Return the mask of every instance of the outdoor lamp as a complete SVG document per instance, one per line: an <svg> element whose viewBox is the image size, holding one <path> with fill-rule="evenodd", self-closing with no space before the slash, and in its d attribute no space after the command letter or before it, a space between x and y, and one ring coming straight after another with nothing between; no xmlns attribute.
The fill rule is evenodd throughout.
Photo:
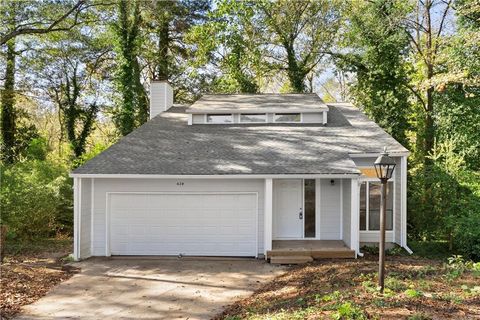
<svg viewBox="0 0 480 320"><path fill-rule="evenodd" d="M388 155L386 146L380 156L375 160L374 165L377 177L383 182L388 180L391 179L395 166L396 165L394 160Z"/></svg>
<svg viewBox="0 0 480 320"><path fill-rule="evenodd" d="M377 177L379 178L382 184L381 193L380 227L379 252L379 276L378 280L379 282L380 292L383 293L384 289L385 265L385 234L386 224L387 182L392 176L395 166L395 161L388 155L386 146L383 151L377 159L375 160L374 165Z"/></svg>

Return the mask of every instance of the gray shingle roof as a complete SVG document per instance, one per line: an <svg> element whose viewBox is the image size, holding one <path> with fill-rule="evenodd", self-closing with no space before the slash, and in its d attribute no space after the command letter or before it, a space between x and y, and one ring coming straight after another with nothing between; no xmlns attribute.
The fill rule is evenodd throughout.
<svg viewBox="0 0 480 320"><path fill-rule="evenodd" d="M204 95L186 110L190 113L197 113L240 112L296 112L300 111L305 112L317 112L328 111L328 107L317 94L283 94L267 93L265 94L212 94Z"/></svg>
<svg viewBox="0 0 480 320"><path fill-rule="evenodd" d="M174 107L149 121L94 158L73 171L73 174L149 174L172 175L216 175L239 174L355 174L360 173L349 155L353 153L377 153L386 145L391 153L399 153L408 151L357 109L347 104L329 105L329 117L327 126L316 124L267 124L187 125L187 115L183 107Z"/></svg>

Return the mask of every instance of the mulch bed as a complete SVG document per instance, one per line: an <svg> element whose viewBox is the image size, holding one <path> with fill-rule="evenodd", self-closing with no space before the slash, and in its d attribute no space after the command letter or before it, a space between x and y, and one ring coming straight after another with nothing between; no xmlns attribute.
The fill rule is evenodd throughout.
<svg viewBox="0 0 480 320"><path fill-rule="evenodd" d="M365 319L406 319L413 316L417 319L480 319L480 293L469 290L480 285L480 276L467 272L454 279L448 277L445 265L439 261L401 256L387 257L387 289L385 295L380 294L376 287L377 257L372 255L357 260L332 260L316 261L307 265L291 267L286 273L278 277L250 296L229 306L214 319L274 318L287 319L303 314L305 319L330 319L342 303L350 304L359 310ZM350 319L348 316L341 319Z"/></svg>
<svg viewBox="0 0 480 320"><path fill-rule="evenodd" d="M61 257L66 255L68 251L64 252L24 255L6 256L4 262L0 267L0 319L9 319L19 312L22 306L32 303L47 294L49 290L61 282L67 280L79 270L66 265Z"/></svg>

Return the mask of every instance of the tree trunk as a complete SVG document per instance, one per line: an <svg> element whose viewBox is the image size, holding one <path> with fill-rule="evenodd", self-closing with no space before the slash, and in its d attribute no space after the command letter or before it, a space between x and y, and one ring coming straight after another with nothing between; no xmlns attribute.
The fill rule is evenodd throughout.
<svg viewBox="0 0 480 320"><path fill-rule="evenodd" d="M4 89L1 96L1 102L2 110L1 119L3 147L2 148L2 157L4 162L10 164L14 162L15 156L15 111L15 65L16 61L15 50L15 42L12 38L7 44L6 68L5 75Z"/></svg>
<svg viewBox="0 0 480 320"><path fill-rule="evenodd" d="M158 53L157 72L156 76L155 76L157 80L169 80L169 70L168 51L170 39L169 38L169 21L164 18L159 22L158 35L159 40L158 43Z"/></svg>
<svg viewBox="0 0 480 320"><path fill-rule="evenodd" d="M291 86L294 92L299 93L303 93L305 90L305 73L303 73L296 59L295 52L292 44L285 44L284 46L287 52L288 68L287 72Z"/></svg>

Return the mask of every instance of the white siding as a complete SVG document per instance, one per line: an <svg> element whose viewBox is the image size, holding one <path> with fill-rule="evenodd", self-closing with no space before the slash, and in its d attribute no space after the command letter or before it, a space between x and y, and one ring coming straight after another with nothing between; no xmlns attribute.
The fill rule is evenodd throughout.
<svg viewBox="0 0 480 320"><path fill-rule="evenodd" d="M91 206L91 179L83 178L79 180L81 184L81 190L80 221L80 258L83 259L91 256Z"/></svg>
<svg viewBox="0 0 480 320"><path fill-rule="evenodd" d="M342 225L343 231L343 240L348 247L351 247L351 237L350 233L351 223L351 183L349 179L343 179L343 189L342 194L343 200L342 198L343 203L342 207L343 211L343 218L342 222L343 226Z"/></svg>
<svg viewBox="0 0 480 320"><path fill-rule="evenodd" d="M302 118L304 123L323 123L323 112L319 113L303 113Z"/></svg>
<svg viewBox="0 0 480 320"><path fill-rule="evenodd" d="M330 183L331 179L320 179L320 239L325 240L340 240L341 238L340 232L341 224L341 179L335 179L333 185Z"/></svg>
<svg viewBox="0 0 480 320"><path fill-rule="evenodd" d="M205 115L203 114L193 114L193 119L192 117L193 124L205 124Z"/></svg>
<svg viewBox="0 0 480 320"><path fill-rule="evenodd" d="M264 179L243 180L213 179L184 179L180 180L166 179L95 179L94 208L94 220L93 251L92 255L97 256L104 256L106 253L105 242L106 244L106 193L109 192L220 192L258 192L258 248L259 254L263 254L264 241L263 239L264 219L263 215L264 209Z"/></svg>
<svg viewBox="0 0 480 320"><path fill-rule="evenodd" d="M393 218L394 224L394 231L387 232L386 237L386 242L394 242L400 245L401 243L402 228L401 219L401 177L402 173L401 162L401 157L394 157L396 164L394 175L395 179L394 185L395 195ZM379 231L368 231L370 232L360 231L360 242L378 242L379 236ZM373 169L373 164L376 159L375 157L367 157L365 158L353 158L356 165L360 167L372 167Z"/></svg>
<svg viewBox="0 0 480 320"><path fill-rule="evenodd" d="M379 241L379 232L377 231L360 231L360 242L365 244L372 243L378 243ZM386 242L394 242L393 236L393 232L391 231L386 231Z"/></svg>

